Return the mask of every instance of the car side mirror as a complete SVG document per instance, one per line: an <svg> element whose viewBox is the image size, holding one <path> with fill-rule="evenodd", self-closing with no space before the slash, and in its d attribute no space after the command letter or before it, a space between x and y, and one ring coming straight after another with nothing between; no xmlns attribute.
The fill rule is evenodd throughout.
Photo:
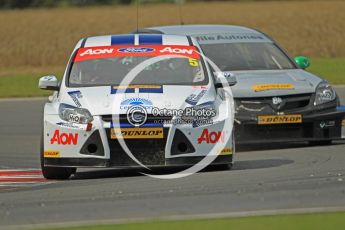
<svg viewBox="0 0 345 230"><path fill-rule="evenodd" d="M310 65L310 59L308 57L302 56L298 56L294 58L295 62L300 68L305 69L309 67Z"/></svg>
<svg viewBox="0 0 345 230"><path fill-rule="evenodd" d="M49 76L45 76L40 78L39 83L39 88L43 90L45 90L58 91L60 87L59 81L58 80L55 76L51 75Z"/></svg>
<svg viewBox="0 0 345 230"><path fill-rule="evenodd" d="M233 86L237 84L237 80L235 75L233 73L227 72L216 72L215 75L215 86L216 88L220 88L224 87L223 84L222 79L226 78L225 79L229 86Z"/></svg>

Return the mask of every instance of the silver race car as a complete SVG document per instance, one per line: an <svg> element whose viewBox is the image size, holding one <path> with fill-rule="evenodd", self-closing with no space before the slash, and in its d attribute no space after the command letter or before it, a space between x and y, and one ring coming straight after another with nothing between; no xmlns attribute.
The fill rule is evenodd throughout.
<svg viewBox="0 0 345 230"><path fill-rule="evenodd" d="M223 91L236 82L226 82L214 74L200 52L200 48L195 40L187 36L135 34L122 35L102 36L85 38L78 42L72 54L61 82L54 76L45 76L40 79L38 86L42 89L55 91L49 102L45 104L41 152L41 163L43 175L50 179L67 179L80 167L121 167L194 165L207 156L215 156L213 164L232 166L234 149L232 131L223 127L229 119L227 96ZM125 84L126 78L133 77ZM220 143L221 148L214 148Z"/></svg>
<svg viewBox="0 0 345 230"><path fill-rule="evenodd" d="M215 62L226 75L237 78L237 83L233 88L236 106L236 116L235 135L236 143L250 143L300 141L308 141L314 144L326 144L341 137L341 130L345 113L344 110L338 109L339 101L337 94L328 82L304 70L310 65L309 58L300 56L293 59L271 38L267 35L252 29L237 26L215 25L187 25L185 26L172 26L156 27L139 30L143 33L172 34L189 35L197 39L205 55Z"/></svg>

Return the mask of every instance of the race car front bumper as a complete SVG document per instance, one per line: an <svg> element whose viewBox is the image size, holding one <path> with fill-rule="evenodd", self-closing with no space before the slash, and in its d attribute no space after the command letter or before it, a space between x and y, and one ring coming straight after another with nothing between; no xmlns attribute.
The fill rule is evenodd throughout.
<svg viewBox="0 0 345 230"><path fill-rule="evenodd" d="M338 140L345 137L345 111L335 109L332 111L327 111L311 113L306 113L302 114L302 123L276 124L258 124L258 116L237 116L235 120L239 121L235 124L235 136L236 144L261 143L286 142L316 141L325 141Z"/></svg>
<svg viewBox="0 0 345 230"><path fill-rule="evenodd" d="M44 128L44 150L43 157L45 166L56 167L113 167L117 168L140 167L123 149L119 142L119 139L113 137L112 132L113 128L109 119L105 119L104 116L95 116L91 130L87 131L85 125L67 124L61 121L58 115L49 115L45 117ZM232 164L233 160L233 141L232 132L223 131L222 127L224 120L216 123L199 127L193 127L186 125L179 126L172 131L170 126L162 127L163 133L161 138L128 138L123 139L134 157L147 167L180 166L194 165L206 157L210 152L217 155L212 164ZM200 136L204 134L206 129L209 136L217 133L221 134L217 141L224 141L224 148L215 150L211 142L199 141Z"/></svg>
<svg viewBox="0 0 345 230"><path fill-rule="evenodd" d="M44 160L45 166L60 167L77 167L81 168L84 167L89 168L87 167L94 168L141 168L140 166L134 163L130 165L117 165L113 158L107 159L101 159L95 158L89 157L91 158L45 158ZM144 165L149 168L158 167L181 167L194 165L201 161L205 157L179 157L181 158L170 159L166 159L166 163L162 165ZM232 155L228 155L224 156L218 156L212 163L212 165L222 165L226 164L231 165L233 164L233 159ZM128 160L132 160L129 157Z"/></svg>

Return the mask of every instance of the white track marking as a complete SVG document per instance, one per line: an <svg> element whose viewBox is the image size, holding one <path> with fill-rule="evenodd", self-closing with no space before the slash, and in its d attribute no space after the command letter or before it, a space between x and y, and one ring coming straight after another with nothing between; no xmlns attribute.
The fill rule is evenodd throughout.
<svg viewBox="0 0 345 230"><path fill-rule="evenodd" d="M8 191L20 188L25 188L29 187L42 186L42 185L56 183L56 181L46 180L43 176L40 170L36 169L0 169L0 191Z"/></svg>

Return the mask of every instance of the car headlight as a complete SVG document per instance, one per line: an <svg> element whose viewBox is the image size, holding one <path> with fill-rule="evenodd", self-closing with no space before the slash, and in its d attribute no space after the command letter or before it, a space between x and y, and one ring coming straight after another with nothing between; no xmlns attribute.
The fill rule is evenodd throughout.
<svg viewBox="0 0 345 230"><path fill-rule="evenodd" d="M317 86L316 91L316 95L314 103L315 106L330 102L336 99L336 92L328 82L322 82Z"/></svg>
<svg viewBox="0 0 345 230"><path fill-rule="evenodd" d="M188 107L184 109L184 114L183 112L182 120L186 121L201 120L209 120L216 116L217 114L216 106L215 106L213 102L208 102L192 107Z"/></svg>
<svg viewBox="0 0 345 230"><path fill-rule="evenodd" d="M86 109L82 108L78 108L70 105L64 104L60 104L59 111L59 115L61 119L66 121L81 124L87 124L93 121L93 118L90 112Z"/></svg>

